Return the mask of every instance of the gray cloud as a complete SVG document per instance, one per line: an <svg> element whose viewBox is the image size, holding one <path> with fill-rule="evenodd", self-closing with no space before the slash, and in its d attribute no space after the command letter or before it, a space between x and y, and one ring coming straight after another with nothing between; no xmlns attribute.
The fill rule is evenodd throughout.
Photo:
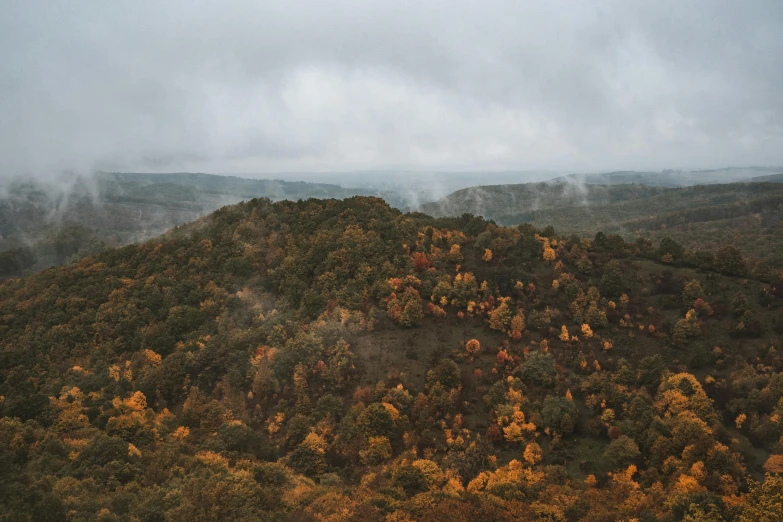
<svg viewBox="0 0 783 522"><path fill-rule="evenodd" d="M569 170L690 168L748 164L783 164L783 4L779 0L736 2L732 0L556 2L378 1L208 2L0 0L0 175L93 169L188 170L247 173L378 168L439 169L552 169Z"/></svg>

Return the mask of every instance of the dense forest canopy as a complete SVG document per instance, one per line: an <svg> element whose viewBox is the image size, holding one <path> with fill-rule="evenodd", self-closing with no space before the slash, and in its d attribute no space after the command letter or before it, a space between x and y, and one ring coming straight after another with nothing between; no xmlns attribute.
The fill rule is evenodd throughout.
<svg viewBox="0 0 783 522"><path fill-rule="evenodd" d="M472 215L436 218L420 213L404 214L376 198L356 197L344 200L271 201L261 198L233 205L142 244L110 249L72 263L0 284L0 520L138 521L223 520L411 521L416 520L613 520L766 521L783 517L783 282L779 271L746 262L746 253L727 245L715 251L695 249L668 236L656 242L597 232L588 239L526 224L508 228Z"/></svg>

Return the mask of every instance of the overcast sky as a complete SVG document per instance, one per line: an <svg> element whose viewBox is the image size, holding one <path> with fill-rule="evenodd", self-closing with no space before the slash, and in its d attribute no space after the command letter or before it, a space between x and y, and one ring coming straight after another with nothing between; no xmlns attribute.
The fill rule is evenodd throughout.
<svg viewBox="0 0 783 522"><path fill-rule="evenodd" d="M582 170L701 168L735 165L783 165L783 0L528 1L351 1L253 0L228 2L0 0L0 175L92 169L256 173L366 169L463 170L541 169Z"/></svg>

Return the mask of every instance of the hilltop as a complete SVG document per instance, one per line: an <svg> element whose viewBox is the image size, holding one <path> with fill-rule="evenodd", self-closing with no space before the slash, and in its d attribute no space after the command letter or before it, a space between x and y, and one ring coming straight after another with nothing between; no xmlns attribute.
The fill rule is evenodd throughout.
<svg viewBox="0 0 783 522"><path fill-rule="evenodd" d="M313 198L343 198L358 195L375 195L373 191L346 188L332 184L244 178L192 173L151 174L98 172L93 175L46 181L30 180L13 180L4 186L0 198L0 277L27 273L97 253L110 246L119 246L145 240L160 234L173 227L190 222L223 206L258 197L265 197L275 201L286 199L293 200Z"/></svg>
<svg viewBox="0 0 783 522"><path fill-rule="evenodd" d="M344 200L275 201L255 199L226 207L142 244L116 248L0 285L0 510L22 520L653 520L674 520L706 513L731 519L758 519L780 493L783 426L783 359L781 355L783 285L776 273L750 275L741 251L727 246L715 252L695 252L668 238L657 244L598 233L592 241L529 225L505 228L478 217L436 218L419 213L404 214L377 198L355 197Z"/></svg>

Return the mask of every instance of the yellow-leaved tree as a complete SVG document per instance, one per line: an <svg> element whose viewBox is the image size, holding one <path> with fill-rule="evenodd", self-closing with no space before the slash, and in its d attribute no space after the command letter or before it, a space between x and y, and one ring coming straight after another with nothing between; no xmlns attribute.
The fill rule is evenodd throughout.
<svg viewBox="0 0 783 522"><path fill-rule="evenodd" d="M523 456L524 460L531 466L538 464L543 458L543 452L540 446L535 442L530 442L526 447L524 451Z"/></svg>
<svg viewBox="0 0 783 522"><path fill-rule="evenodd" d="M480 342L476 339L472 339L467 342L465 346L466 350L470 356L471 360L480 352L481 348Z"/></svg>

